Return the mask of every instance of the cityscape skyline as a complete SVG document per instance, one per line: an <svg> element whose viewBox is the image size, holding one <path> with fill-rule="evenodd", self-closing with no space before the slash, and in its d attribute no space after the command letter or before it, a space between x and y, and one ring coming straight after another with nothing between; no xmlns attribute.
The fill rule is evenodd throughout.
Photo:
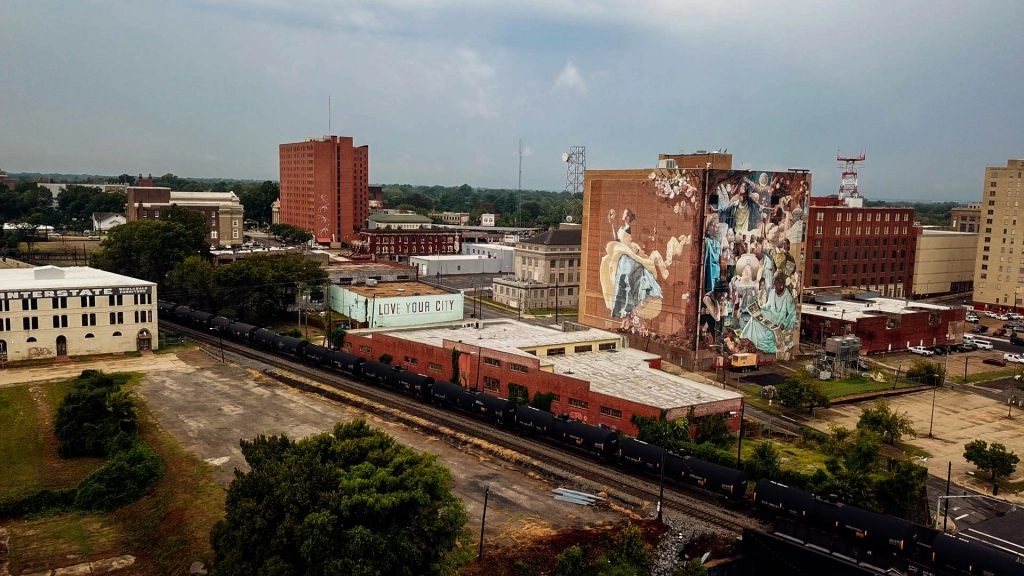
<svg viewBox="0 0 1024 576"><path fill-rule="evenodd" d="M0 130L0 168L13 172L172 173L197 178L278 179L277 145L331 133L353 137L370 147L369 181L373 183L415 183L513 189L517 187L519 139L524 143L522 188L559 191L565 187L566 169L559 157L573 145L586 145L589 169L625 169L648 165L655 154L727 149L737 157L736 168L774 171L805 167L816 175L816 195L834 194L840 184L835 155L868 152L860 189L868 199L975 202L982 196L984 169L1024 155L1024 132L1014 96L1024 84L1016 59L1024 41L1012 28L1024 15L1024 5L995 0L967 5L951 2L825 4L807 1L789 2L784 11L769 5L647 1L639 4L530 2L509 6L479 6L465 1L297 2L218 0L86 5L16 0L5 6L5 33L0 36L5 82L0 87L5 129Z"/></svg>

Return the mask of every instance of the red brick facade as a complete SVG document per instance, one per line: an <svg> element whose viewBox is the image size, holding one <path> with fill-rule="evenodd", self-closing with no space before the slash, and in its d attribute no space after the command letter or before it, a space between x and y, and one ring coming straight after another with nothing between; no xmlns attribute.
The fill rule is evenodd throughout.
<svg viewBox="0 0 1024 576"><path fill-rule="evenodd" d="M369 359L378 360L384 353L392 355L392 364L414 372L431 376L436 380L453 380L453 350L458 350L459 384L502 397L511 397L517 386L525 387L527 396L531 399L538 393L554 393L555 397L550 410L556 414L565 414L592 424L601 424L634 436L639 430L630 422L633 414L657 420L661 416L659 408L590 391L590 383L582 379L541 369L538 359L485 348L459 341L445 341L443 348L376 332L371 337L347 333L344 348L350 353ZM742 398L698 405L670 415L670 420L679 417L696 417L725 412L729 416L727 423L732 431L738 429Z"/></svg>
<svg viewBox="0 0 1024 576"><path fill-rule="evenodd" d="M899 298L912 293L914 259L919 228L914 226L914 212L912 208L857 208L844 206L841 200L834 198L812 198L807 223L805 275L804 288L828 286L858 287L879 292L883 296Z"/></svg>
<svg viewBox="0 0 1024 576"><path fill-rule="evenodd" d="M909 346L923 345L927 347L951 344L962 340L966 310L959 307L942 310L930 310L924 309L903 314L890 316L882 314L865 318L858 318L854 321L831 319L814 313L814 304L805 303L801 317L801 330L806 342L822 343L825 338L846 334L855 335L861 339L861 352L865 354L878 353L905 349Z"/></svg>
<svg viewBox="0 0 1024 576"><path fill-rule="evenodd" d="M355 245L357 252L375 255L383 259L392 260L406 260L410 256L456 254L460 254L461 235L458 231L446 229L432 230L383 230L375 229L362 231L360 235L360 242Z"/></svg>
<svg viewBox="0 0 1024 576"><path fill-rule="evenodd" d="M369 215L368 146L354 147L352 137L331 136L323 139L312 139L297 143L281 144L279 148L280 174L280 222L309 230L320 243L356 241Z"/></svg>

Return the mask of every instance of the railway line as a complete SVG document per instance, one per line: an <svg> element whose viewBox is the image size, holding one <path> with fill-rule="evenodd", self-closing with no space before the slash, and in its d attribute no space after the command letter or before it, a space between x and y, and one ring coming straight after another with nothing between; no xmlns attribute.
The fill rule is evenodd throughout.
<svg viewBox="0 0 1024 576"><path fill-rule="evenodd" d="M444 437L450 443L463 445L472 444L512 463L547 477L574 483L604 492L612 500L644 502L658 502L659 479L598 461L591 457L542 440L504 429L460 413L453 412L399 393L347 378L335 372L314 367L284 356L279 356L176 323L160 320L161 327L173 330L206 347L213 356L224 359L225 353L264 365L266 375L290 387L355 407L386 419L396 420L432 435ZM765 528L760 522L745 510L725 507L713 496L700 494L666 483L664 498L665 512L671 512L702 521L728 533L739 533L745 528Z"/></svg>

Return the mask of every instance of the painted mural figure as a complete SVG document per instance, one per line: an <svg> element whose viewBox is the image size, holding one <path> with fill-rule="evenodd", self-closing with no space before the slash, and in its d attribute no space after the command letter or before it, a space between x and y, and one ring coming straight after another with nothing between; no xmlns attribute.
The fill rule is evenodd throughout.
<svg viewBox="0 0 1024 576"><path fill-rule="evenodd" d="M783 277L779 275L774 278L773 290L769 291L765 304L757 309L752 309L750 320L744 327L741 333L741 337L750 341L760 350L770 353L775 353L782 359L788 359L789 351L793 345L793 338L792 331L795 326L797 317L795 304L792 294L786 288Z"/></svg>
<svg viewBox="0 0 1024 576"><path fill-rule="evenodd" d="M752 197L748 192L747 183L742 183L738 185L730 184L726 185L726 192L728 199L724 205L720 199L718 210L719 219L737 234L747 235L758 228L761 221L761 209L756 194ZM720 198L727 196L720 193Z"/></svg>
<svg viewBox="0 0 1024 576"><path fill-rule="evenodd" d="M609 211L608 219L613 225L614 240L606 244L606 253L600 263L600 279L605 302L613 318L622 320L621 329L635 328L644 330L641 320L648 320L660 314L663 294L659 279L668 279L672 257L680 255L684 246L690 243L689 236L671 237L668 242L666 251L668 258L663 257L656 249L649 254L633 239L633 227L637 215L628 208L622 211L620 225L616 230L614 221L618 213L614 210Z"/></svg>

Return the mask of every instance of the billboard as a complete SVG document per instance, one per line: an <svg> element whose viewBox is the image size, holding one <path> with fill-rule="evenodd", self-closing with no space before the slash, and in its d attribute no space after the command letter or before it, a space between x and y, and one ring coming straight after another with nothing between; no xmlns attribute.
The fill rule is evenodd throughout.
<svg viewBox="0 0 1024 576"><path fill-rule="evenodd" d="M580 321L585 324L628 333L657 343L665 349L689 351L712 350L724 354L756 351L788 359L798 343L805 219L812 181L807 172L772 172L741 170L693 170L661 168L641 171L587 171L585 187L586 220L584 237L585 267L581 288Z"/></svg>

